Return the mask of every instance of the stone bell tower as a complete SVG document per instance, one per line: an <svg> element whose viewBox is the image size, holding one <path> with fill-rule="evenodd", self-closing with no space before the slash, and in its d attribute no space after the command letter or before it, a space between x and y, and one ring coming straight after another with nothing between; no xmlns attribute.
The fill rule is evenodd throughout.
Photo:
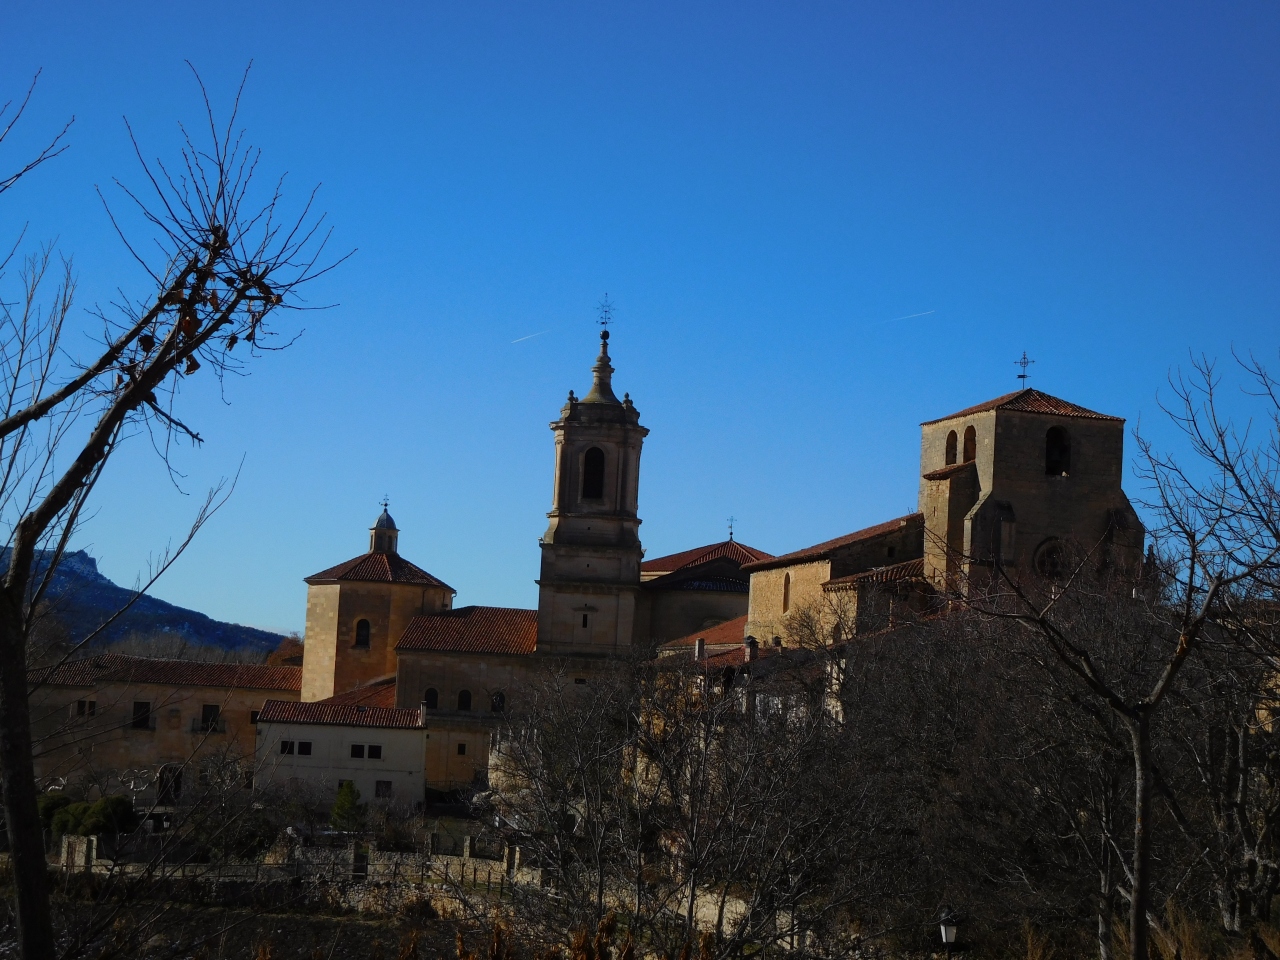
<svg viewBox="0 0 1280 960"><path fill-rule="evenodd" d="M648 430L639 424L639 414L627 394L620 402L612 391L607 329L601 332L600 352L593 369L593 383L590 392L579 401L571 391L558 420L550 424L555 437L555 478L549 526L542 538L537 649L539 654L612 656L628 652L634 639L640 590L641 544L638 535L637 499L641 447Z"/></svg>

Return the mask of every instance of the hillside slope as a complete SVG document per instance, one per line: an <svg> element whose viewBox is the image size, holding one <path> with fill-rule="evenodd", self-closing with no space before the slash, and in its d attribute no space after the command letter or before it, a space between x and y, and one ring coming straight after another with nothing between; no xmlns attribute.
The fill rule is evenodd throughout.
<svg viewBox="0 0 1280 960"><path fill-rule="evenodd" d="M198 646L237 650L269 651L276 649L284 638L278 634L251 627L215 620L203 614L143 595L93 642L95 647L107 646L131 637L170 639ZM54 576L50 591L50 612L67 632L72 643L81 641L130 600L134 591L119 586L98 571L96 560L82 550L65 555ZM0 557L0 570L8 566L6 551Z"/></svg>

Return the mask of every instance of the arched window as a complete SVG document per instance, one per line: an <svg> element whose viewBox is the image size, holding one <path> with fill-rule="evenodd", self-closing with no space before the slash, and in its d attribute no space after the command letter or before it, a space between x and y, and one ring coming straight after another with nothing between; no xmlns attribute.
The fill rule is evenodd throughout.
<svg viewBox="0 0 1280 960"><path fill-rule="evenodd" d="M502 691L495 691L491 697L491 713L500 714L505 711L506 702L505 693Z"/></svg>
<svg viewBox="0 0 1280 960"><path fill-rule="evenodd" d="M946 439L945 458L946 465L954 465L957 461L957 447L958 439L956 431L952 430L948 434Z"/></svg>
<svg viewBox="0 0 1280 960"><path fill-rule="evenodd" d="M1050 538L1042 543L1037 550L1033 560L1036 571L1044 578L1050 580L1058 580L1064 575L1066 567L1066 558L1063 544L1057 538Z"/></svg>
<svg viewBox="0 0 1280 960"><path fill-rule="evenodd" d="M1046 475L1055 476L1067 476L1070 471L1070 439L1066 429L1055 425L1047 430L1046 439L1045 468Z"/></svg>
<svg viewBox="0 0 1280 960"><path fill-rule="evenodd" d="M457 704L458 711L470 711L472 708L472 696L470 690L462 690L458 693Z"/></svg>
<svg viewBox="0 0 1280 960"><path fill-rule="evenodd" d="M438 709L439 695L436 688L429 688L424 692L422 703L427 709Z"/></svg>
<svg viewBox="0 0 1280 960"><path fill-rule="evenodd" d="M157 802L161 805L171 805L175 803L181 794L182 784L182 764L170 763L160 767L157 784Z"/></svg>
<svg viewBox="0 0 1280 960"><path fill-rule="evenodd" d="M604 493L605 456L602 450L596 447L592 447L586 451L583 462L582 499L603 499Z"/></svg>
<svg viewBox="0 0 1280 960"><path fill-rule="evenodd" d="M370 622L366 619L362 619L356 622L355 633L355 639L354 646L360 648L368 648L370 645Z"/></svg>
<svg viewBox="0 0 1280 960"><path fill-rule="evenodd" d="M788 572L784 577L783 587L782 606L783 613L788 613L790 604L790 576Z"/></svg>
<svg viewBox="0 0 1280 960"><path fill-rule="evenodd" d="M976 429L971 425L965 428L963 442L963 462L973 462L976 458Z"/></svg>

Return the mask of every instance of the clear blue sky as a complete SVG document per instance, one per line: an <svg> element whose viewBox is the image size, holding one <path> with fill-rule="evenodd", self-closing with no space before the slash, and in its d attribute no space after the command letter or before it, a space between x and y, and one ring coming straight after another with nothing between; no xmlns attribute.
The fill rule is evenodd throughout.
<svg viewBox="0 0 1280 960"><path fill-rule="evenodd" d="M1233 345L1275 357L1280 293L1280 5L1078 3L430 3L12 4L0 40L0 92L19 95L37 67L45 70L32 110L7 159L73 114L72 149L4 198L0 219L5 237L24 224L76 256L82 306L142 288L91 191L115 176L138 183L121 118L127 115L151 155L173 156L178 121L199 119L199 104L183 58L192 58L223 107L247 61L255 62L242 118L271 171L287 171L296 189L318 182L339 243L359 253L310 293L339 307L307 316L301 341L228 386L227 401L193 382L184 411L209 441L181 458L188 496L172 487L143 437L111 466L82 543L124 584L188 521L204 488L244 462L237 494L155 593L220 618L283 630L303 626L304 576L362 552L382 494L390 495L404 554L459 589L458 602L532 606L552 472L551 421L570 388L585 391L595 350L594 309L606 290L616 305L615 386L630 392L649 428L639 498L649 556L721 539L732 513L741 540L776 554L914 509L919 422L1016 388L1014 361L1024 349L1035 359L1032 385L1161 431L1155 399L1168 373L1194 350L1225 357Z"/></svg>

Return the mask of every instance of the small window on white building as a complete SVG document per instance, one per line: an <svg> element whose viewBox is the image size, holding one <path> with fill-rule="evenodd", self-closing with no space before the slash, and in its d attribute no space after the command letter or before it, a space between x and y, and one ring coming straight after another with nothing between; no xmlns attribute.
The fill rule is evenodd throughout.
<svg viewBox="0 0 1280 960"><path fill-rule="evenodd" d="M295 751L295 741L291 740L280 740L280 755L294 755Z"/></svg>
<svg viewBox="0 0 1280 960"><path fill-rule="evenodd" d="M298 741L297 746L297 754L303 756L308 756L312 755L312 741Z"/></svg>
<svg viewBox="0 0 1280 960"><path fill-rule="evenodd" d="M363 759L365 756L365 746L362 744L352 744L350 747L350 757L354 759Z"/></svg>
<svg viewBox="0 0 1280 960"><path fill-rule="evenodd" d="M386 780L375 780L375 798L380 799L390 799L393 795L393 785L392 781Z"/></svg>
<svg viewBox="0 0 1280 960"><path fill-rule="evenodd" d="M378 760L382 759L382 745L376 744L370 744L367 748L367 758L371 760Z"/></svg>

